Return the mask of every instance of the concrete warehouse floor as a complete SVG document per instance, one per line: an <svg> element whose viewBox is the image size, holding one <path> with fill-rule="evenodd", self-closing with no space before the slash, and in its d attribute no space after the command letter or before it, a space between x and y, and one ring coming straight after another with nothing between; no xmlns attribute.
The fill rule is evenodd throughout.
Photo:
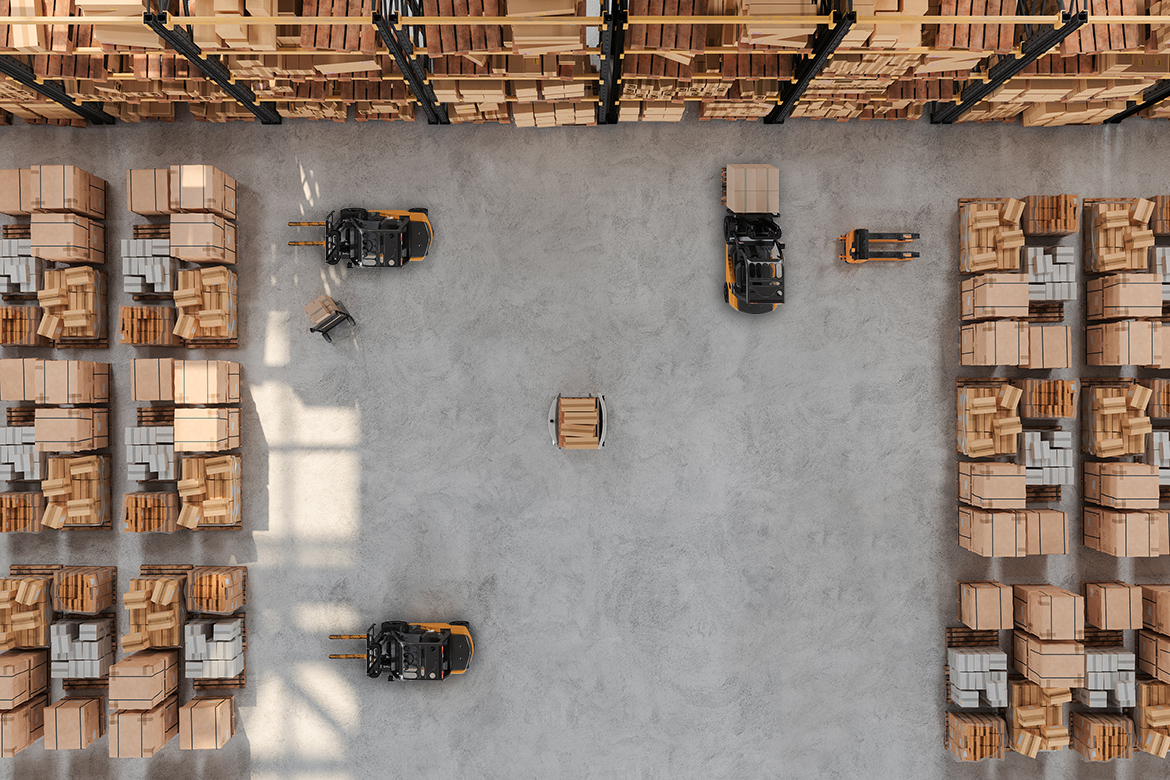
<svg viewBox="0 0 1170 780"><path fill-rule="evenodd" d="M369 778L929 778L1134 777L1166 768L1145 754L1124 765L1091 767L1070 751L1033 762L1013 754L999 764L958 765L942 747L943 626L955 625L955 580L994 577L1075 587L1086 577L1165 579L1162 562L1118 562L1078 546L1065 558L985 561L955 546L954 385L958 367L957 197L1012 194L1150 195L1167 191L1166 124L1134 120L1119 129L799 122L783 127L717 122L530 131L509 128L291 122L285 126L156 124L76 131L20 126L3 130L0 167L73 162L109 179L111 248L141 219L124 211L124 169L213 162L241 181L241 350L218 354L244 363L244 531L139 535L111 532L5 536L0 562L118 563L124 583L142 562L247 563L250 576L248 686L238 694L240 731L222 752L183 753L173 744L152 760L108 760L105 741L85 752L46 753L39 744L0 765L2 778ZM739 160L780 166L789 302L779 312L754 319L724 305L719 167ZM386 619L471 621L478 651L469 674L432 687L367 680L361 662L329 662L326 636ZM316 251L284 247L309 233L283 224L345 206L429 207L438 233L431 259L397 273L327 269ZM556 393L605 393L613 420L604 452L559 452L550 444L544 412ZM835 260L837 234L855 227L919 230L923 257L908 264L848 266ZM42 354L115 363L115 444L132 418L127 375L130 358L177 353L115 345L106 351ZM311 333L300 307L325 291L345 302L360 326L331 346ZM133 491L118 456L114 493Z"/></svg>

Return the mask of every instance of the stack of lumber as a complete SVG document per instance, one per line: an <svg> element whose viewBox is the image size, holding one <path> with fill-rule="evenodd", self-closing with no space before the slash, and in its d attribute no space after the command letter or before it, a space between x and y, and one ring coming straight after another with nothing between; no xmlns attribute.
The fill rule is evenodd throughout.
<svg viewBox="0 0 1170 780"><path fill-rule="evenodd" d="M1170 684L1157 680L1138 681L1138 704L1134 711L1134 720L1137 727L1137 745L1143 751L1164 759L1170 751Z"/></svg>
<svg viewBox="0 0 1170 780"><path fill-rule="evenodd" d="M52 342L37 333L40 327L42 310L37 306L2 306L0 310L0 344L8 346L47 346Z"/></svg>
<svg viewBox="0 0 1170 780"><path fill-rule="evenodd" d="M377 30L370 24L358 25L305 25L300 26L300 48L363 53L372 61L379 45ZM359 16L369 19L377 8L373 0L351 0L339 3L328 0L304 0L300 16ZM295 10L297 3L289 3L289 7ZM271 16L276 14L262 13L257 15Z"/></svg>
<svg viewBox="0 0 1170 780"><path fill-rule="evenodd" d="M120 343L141 346L181 346L182 342L173 332L176 324L176 309L168 306L136 307L123 305L120 309Z"/></svg>
<svg viewBox="0 0 1170 780"><path fill-rule="evenodd" d="M1069 745L1070 735L1064 713L1064 704L1071 702L1071 691L1067 688L1043 688L1032 681L1013 681L1010 685L1011 699L1008 711L1008 735L1012 750L1034 759L1040 751L1062 750Z"/></svg>
<svg viewBox="0 0 1170 780"><path fill-rule="evenodd" d="M885 96L894 82L903 76L920 62L922 55L896 54L865 53L836 53L821 73L811 82L802 99L810 100L844 98L856 101L868 101L875 97Z"/></svg>
<svg viewBox="0 0 1170 780"><path fill-rule="evenodd" d="M1004 759L1006 743L1005 724L1000 716L992 714L946 712L946 747L961 761L980 761L986 759Z"/></svg>
<svg viewBox="0 0 1170 780"><path fill-rule="evenodd" d="M674 70L674 75L680 75L677 66L689 67L694 57L702 54L708 43L708 26L704 24L687 25L683 24L665 24L643 25L629 25L626 35L626 58L635 57L653 59L652 69L657 70L644 75L671 76L666 70ZM723 13L726 5L728 15L737 15L734 7L719 0L674 0L665 6L661 0L630 0L629 13L635 16L665 15L698 16ZM655 55L633 54L641 51L653 51ZM636 66L641 74L646 64ZM713 45L719 45L722 41L712 41Z"/></svg>
<svg viewBox="0 0 1170 780"><path fill-rule="evenodd" d="M41 485L47 504L42 522L43 527L54 529L77 527L102 527L110 524L110 457L106 455L92 455L79 457L53 457L48 460L48 478Z"/></svg>
<svg viewBox="0 0 1170 780"><path fill-rule="evenodd" d="M755 22L748 22L740 26L741 31L740 44L747 46L762 46L789 49L806 49L809 45L811 36L816 32L817 24L813 22L806 26L781 25ZM742 16L817 16L819 11L817 3L804 0L739 0L738 14Z"/></svg>
<svg viewBox="0 0 1170 780"><path fill-rule="evenodd" d="M1165 419L1170 418L1170 380L1162 379L1152 379L1144 381L1151 388L1151 399L1146 411L1151 418Z"/></svg>
<svg viewBox="0 0 1170 780"><path fill-rule="evenodd" d="M550 24L537 26L523 25L511 25L512 51L517 54L532 56L542 54L579 51L585 48L585 26L576 24L555 24L558 18L585 16L586 5L584 0L509 0L505 3L508 17L540 16L548 19ZM461 47L458 26L455 31L457 49ZM459 7L463 0L458 0L456 8L460 11ZM476 40L473 33L472 44ZM468 0L469 5L475 0Z"/></svg>
<svg viewBox="0 0 1170 780"><path fill-rule="evenodd" d="M67 346L71 340L84 340L101 339L106 336L107 316L106 273L91 267L76 267L60 270L45 270L43 288L37 294L38 302L44 311L38 330L39 335L57 342L58 347Z"/></svg>
<svg viewBox="0 0 1170 780"><path fill-rule="evenodd" d="M74 614L96 615L113 606L116 598L115 589L116 568L112 566L96 567L71 566L60 569L53 575L53 607L56 611Z"/></svg>
<svg viewBox="0 0 1170 780"><path fill-rule="evenodd" d="M699 120L721 119L730 120L746 119L755 120L764 117L775 107L774 103L719 101L714 100L701 102ZM674 111L673 118L669 121L681 121L685 108L684 104L661 104L673 107ZM637 121L638 115L637 104L632 104L633 113L628 121ZM623 103L621 121L627 121L625 114L627 105Z"/></svg>
<svg viewBox="0 0 1170 780"><path fill-rule="evenodd" d="M932 38L927 36L926 44L935 50L971 52L990 52L1007 53L1013 50L1016 40L1016 32L1014 24L939 24ZM956 0L940 0L938 11L939 17L958 16L989 16L1016 15L1017 8L1014 0L990 0L985 4L960 3Z"/></svg>
<svg viewBox="0 0 1170 780"><path fill-rule="evenodd" d="M1132 758L1134 746L1134 724L1130 718L1121 714L1074 712L1071 717L1073 734L1072 747L1085 758L1090 761L1108 761L1118 758L1125 759Z"/></svg>
<svg viewBox="0 0 1170 780"><path fill-rule="evenodd" d="M153 648L168 648L181 646L185 613L184 597L185 577L181 576L131 578L128 590L123 596L123 604L127 611L130 633L121 637L122 651L129 654Z"/></svg>
<svg viewBox="0 0 1170 780"><path fill-rule="evenodd" d="M178 515L178 494L171 492L137 492L124 495L124 513L122 530L128 532L160 532L169 533L176 530Z"/></svg>
<svg viewBox="0 0 1170 780"><path fill-rule="evenodd" d="M187 607L190 612L227 615L235 613L245 605L245 588L246 566L232 566L230 567L194 567L187 576Z"/></svg>
<svg viewBox="0 0 1170 780"><path fill-rule="evenodd" d="M958 452L969 457L992 457L1002 455L1014 455L1018 450L1019 434L1023 431L1017 409L1022 396L1022 389L1006 383L997 388L985 386L968 386L957 388L957 440Z"/></svg>
<svg viewBox="0 0 1170 780"><path fill-rule="evenodd" d="M1026 196L1021 228L1026 236L1059 236L1075 234L1080 231L1080 214L1079 197L1075 195L1057 195L1053 196Z"/></svg>
<svg viewBox="0 0 1170 780"><path fill-rule="evenodd" d="M1147 227L1154 211L1154 202L1141 198L1129 198L1087 202L1084 227L1085 239L1084 253L1086 270L1095 273L1107 273L1130 270L1147 271L1149 267L1147 248L1154 245L1154 235Z"/></svg>
<svg viewBox="0 0 1170 780"><path fill-rule="evenodd" d="M1023 396L1019 414L1025 418L1071 418L1077 415L1077 384L1075 380L1046 380L1024 379L1023 384Z"/></svg>
<svg viewBox="0 0 1170 780"><path fill-rule="evenodd" d="M512 49L510 39L505 37L505 28L498 25L469 25L443 26L431 25L424 28L427 55L431 57L442 55L461 55L481 64L492 53L507 51ZM498 17L503 15L503 6L500 0L423 0L422 6L424 15L432 17L443 16Z"/></svg>
<svg viewBox="0 0 1170 780"><path fill-rule="evenodd" d="M979 200L975 202L960 202L959 210L960 240L960 273L982 273L990 271L1015 271L1020 269L1020 259L1024 238L1020 223L1024 208L1024 202L1013 198Z"/></svg>
<svg viewBox="0 0 1170 780"><path fill-rule="evenodd" d="M46 647L49 643L49 625L51 621L50 589L52 581L51 577L28 576L0 579L0 652L20 648L35 648Z"/></svg>
<svg viewBox="0 0 1170 780"><path fill-rule="evenodd" d="M238 527L241 523L241 462L238 454L215 457L191 457L182 459L182 472L178 487L182 508L177 522L178 526L190 529L209 526Z"/></svg>
<svg viewBox="0 0 1170 780"><path fill-rule="evenodd" d="M1165 236L1170 235L1170 196L1160 196L1153 197L1154 208L1154 212L1151 218L1149 228L1157 236Z"/></svg>
<svg viewBox="0 0 1170 780"><path fill-rule="evenodd" d="M558 446L564 449L598 449L600 429L600 406L597 398L573 398L559 397L557 404L557 426Z"/></svg>
<svg viewBox="0 0 1170 780"><path fill-rule="evenodd" d="M449 105L448 117L452 124L472 123L476 124L493 123L506 124L510 122L511 116L506 103L494 104L480 104L457 103Z"/></svg>
<svg viewBox="0 0 1170 780"><path fill-rule="evenodd" d="M515 104L510 107L513 123L518 127L588 126L596 125L596 106L591 103L575 103L569 102L547 103L540 102L528 104Z"/></svg>
<svg viewBox="0 0 1170 780"><path fill-rule="evenodd" d="M15 532L27 532L36 533L41 531L43 526L44 504L44 496L38 492L2 492L0 496L0 532L6 533Z"/></svg>
<svg viewBox="0 0 1170 780"><path fill-rule="evenodd" d="M1144 50L1146 39L1146 26L1126 23L1102 25L1092 24L1084 25L1061 42L1060 55L1066 56L1104 52L1139 52ZM1106 16L1133 16L1141 14L1140 0L1085 0L1080 6L1094 18Z"/></svg>
<svg viewBox="0 0 1170 780"><path fill-rule="evenodd" d="M669 101L682 98L725 98L732 87L732 83L709 80L699 81L664 79L629 79L623 78L621 100L636 100Z"/></svg>
<svg viewBox="0 0 1170 780"><path fill-rule="evenodd" d="M173 334L185 340L194 338L231 339L237 336L237 277L235 273L223 267L208 268L180 271L177 288L172 295L180 313L173 329Z"/></svg>

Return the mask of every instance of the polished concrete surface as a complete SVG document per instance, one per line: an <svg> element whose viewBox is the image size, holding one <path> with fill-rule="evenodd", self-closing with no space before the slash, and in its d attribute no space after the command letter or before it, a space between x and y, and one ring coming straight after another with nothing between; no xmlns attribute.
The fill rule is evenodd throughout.
<svg viewBox="0 0 1170 780"><path fill-rule="evenodd" d="M955 546L953 388L957 365L957 197L1012 194L1149 195L1167 191L1166 124L1135 119L1120 128L933 127L925 123L700 123L551 130L293 122L281 127L188 123L74 130L19 126L0 130L0 168L37 163L76 163L110 180L111 247L140 219L123 210L125 168L212 162L241 181L241 349L218 355L244 363L244 531L131 536L120 531L9 536L0 541L0 562L117 563L125 579L142 563L248 564L248 687L238 695L240 732L221 752L182 753L175 742L152 760L108 760L105 740L85 753L46 753L39 744L0 764L0 777L35 778L452 778L740 778L1135 777L1166 769L1143 754L1127 765L1089 766L1071 751L1032 762L1014 754L996 765L958 765L942 747L943 627L955 624L955 579L1045 580L1072 588L1086 577L1163 578L1163 563L1116 561L1083 548L1053 559L984 561ZM780 166L789 303L763 318L737 314L723 303L719 167L739 160ZM471 621L478 651L469 674L437 685L394 685L365 678L361 662L328 662L330 632L357 632L382 619ZM283 224L347 206L429 207L438 234L431 258L398 272L327 269L316 251L284 247L307 234ZM604 452L558 452L549 441L545 413L556 393L604 393L612 414ZM836 236L854 227L920 231L922 258L907 264L848 266L836 261ZM345 303L360 325L330 345L310 333L301 306L326 291ZM115 363L115 443L133 418L126 371L133 357L173 353L120 346L68 355ZM115 493L134 490L117 467Z"/></svg>

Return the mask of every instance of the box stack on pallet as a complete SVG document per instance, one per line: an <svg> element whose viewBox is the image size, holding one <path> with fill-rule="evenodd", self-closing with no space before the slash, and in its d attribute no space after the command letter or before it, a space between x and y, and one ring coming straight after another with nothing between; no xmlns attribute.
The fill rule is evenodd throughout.
<svg viewBox="0 0 1170 780"><path fill-rule="evenodd" d="M185 631L185 677L196 681L196 689L219 688L243 688L245 680L244 656L246 645L245 615L242 611L246 603L246 567L196 567L188 575L188 601L192 613L200 616L189 621Z"/></svg>
<svg viewBox="0 0 1170 780"><path fill-rule="evenodd" d="M105 182L78 167L66 165L35 165L28 169L0 170L0 212L21 220L15 225L4 225L5 252L13 248L15 256L5 261L5 266L20 266L21 291L4 293L3 298L18 305L3 308L0 343L8 345L102 348L108 346L108 314L105 263ZM25 240L28 254L22 255Z"/></svg>
<svg viewBox="0 0 1170 780"><path fill-rule="evenodd" d="M0 445L0 478L22 483L23 490L0 494L0 532L39 532L45 529L110 528L110 456L102 454L80 455L107 447L110 388L110 365L87 361L46 360L37 358L0 358L0 401L18 404L5 409L9 426L4 429L4 445Z"/></svg>
<svg viewBox="0 0 1170 780"><path fill-rule="evenodd" d="M49 687L47 655L43 649L29 650L11 650L0 654L0 747L0 757L12 757L39 741L44 733L45 714Z"/></svg>
<svg viewBox="0 0 1170 780"><path fill-rule="evenodd" d="M60 614L51 627L51 678L65 680L68 688L103 687L108 681L109 668L114 661L115 619L113 613L117 593L116 567L60 567L53 573L53 604L55 612Z"/></svg>
<svg viewBox="0 0 1170 780"><path fill-rule="evenodd" d="M0 652L15 649L39 649L48 647L52 617L50 593L52 584L52 576L13 574L10 569L10 577L0 579Z"/></svg>

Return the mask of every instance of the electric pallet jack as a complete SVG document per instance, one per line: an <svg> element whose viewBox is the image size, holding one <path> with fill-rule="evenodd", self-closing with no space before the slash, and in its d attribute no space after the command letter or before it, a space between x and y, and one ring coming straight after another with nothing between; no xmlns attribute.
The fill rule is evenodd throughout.
<svg viewBox="0 0 1170 780"><path fill-rule="evenodd" d="M877 233L862 229L856 229L839 238L843 245L843 249L838 258L846 263L859 264L872 260L893 261L903 261L919 257L919 252L903 250L901 247L920 237L918 233Z"/></svg>
<svg viewBox="0 0 1170 780"><path fill-rule="evenodd" d="M782 232L770 214L740 214L729 211L724 220L725 244L725 301L738 311L755 314L770 312L784 302L783 255L784 244L780 242Z"/></svg>
<svg viewBox="0 0 1170 780"><path fill-rule="evenodd" d="M366 640L366 654L330 654L330 659L366 659L367 677L378 678L385 672L389 681L441 681L450 675L466 673L475 650L467 621L454 621L447 623L410 623L398 621L389 621L370 626L366 635L330 635L330 640Z"/></svg>
<svg viewBox="0 0 1170 780"><path fill-rule="evenodd" d="M337 212L331 212L323 222L288 222L289 227L323 226L326 230L325 241L289 241L288 246L325 246L326 263L334 266L344 259L347 268L364 267L401 267L410 262L425 259L433 238L433 231L426 208L413 208L406 211L370 211L358 208L347 208Z"/></svg>

